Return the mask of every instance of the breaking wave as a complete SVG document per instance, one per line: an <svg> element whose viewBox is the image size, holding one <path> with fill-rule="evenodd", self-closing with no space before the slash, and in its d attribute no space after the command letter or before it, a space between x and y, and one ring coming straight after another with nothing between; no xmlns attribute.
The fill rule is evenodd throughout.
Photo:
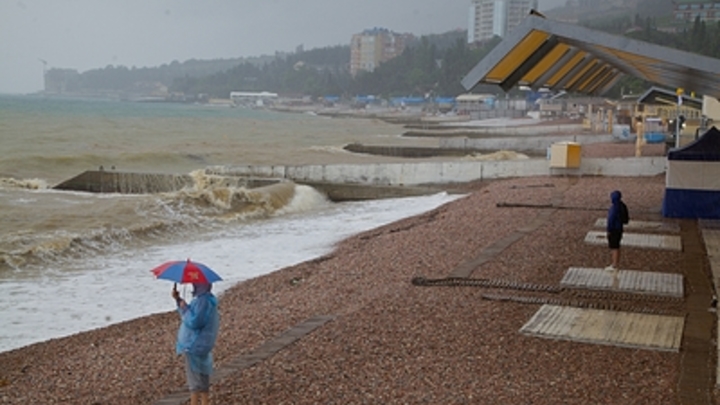
<svg viewBox="0 0 720 405"><path fill-rule="evenodd" d="M315 152L319 152L331 154L351 154L353 153L348 151L342 146L312 146L307 148L307 150Z"/></svg>
<svg viewBox="0 0 720 405"><path fill-rule="evenodd" d="M226 179L204 175L200 170L191 174L195 185L175 192L130 197L122 195L92 195L97 200L104 200L108 207L96 210L86 209L77 213L70 210L83 210L83 206L75 207L70 205L57 211L57 217L44 222L52 224L52 229L17 230L0 235L0 272L17 270L28 266L73 260L119 251L124 249L155 244L171 243L176 240L203 236L230 226L244 226L253 221L323 208L331 204L325 196L311 187L285 181L254 188L250 188L228 185ZM63 224L82 214L87 225L79 229Z"/></svg>
<svg viewBox="0 0 720 405"><path fill-rule="evenodd" d="M491 153L485 154L481 154L477 153L472 155L463 156L462 160L494 161L515 160L526 160L530 158L527 155L513 151L505 150L502 150Z"/></svg>
<svg viewBox="0 0 720 405"><path fill-rule="evenodd" d="M4 178L0 178L0 188L15 188L35 190L40 189L47 189L48 185L46 181L42 179L26 179Z"/></svg>

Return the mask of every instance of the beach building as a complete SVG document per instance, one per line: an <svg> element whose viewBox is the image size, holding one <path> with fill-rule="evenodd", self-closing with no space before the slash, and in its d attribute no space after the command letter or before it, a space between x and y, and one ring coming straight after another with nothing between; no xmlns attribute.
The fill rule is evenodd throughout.
<svg viewBox="0 0 720 405"><path fill-rule="evenodd" d="M353 76L362 71L372 72L378 66L382 63L402 54L409 40L413 38L413 34L399 34L383 28L373 28L354 35L351 40L351 52L350 71Z"/></svg>
<svg viewBox="0 0 720 405"><path fill-rule="evenodd" d="M531 9L537 9L538 5L537 0L472 0L469 13L468 34L468 43L472 43L484 41L491 39L495 36L503 37L514 28L527 16Z"/></svg>
<svg viewBox="0 0 720 405"><path fill-rule="evenodd" d="M456 110L459 115L467 115L478 116L481 111L488 111L492 110L496 99L496 96L492 94L463 94L456 97Z"/></svg>
<svg viewBox="0 0 720 405"><path fill-rule="evenodd" d="M256 106L260 107L273 102L278 99L278 95L279 94L265 91L259 92L232 91L230 94L230 99L234 105L241 106Z"/></svg>

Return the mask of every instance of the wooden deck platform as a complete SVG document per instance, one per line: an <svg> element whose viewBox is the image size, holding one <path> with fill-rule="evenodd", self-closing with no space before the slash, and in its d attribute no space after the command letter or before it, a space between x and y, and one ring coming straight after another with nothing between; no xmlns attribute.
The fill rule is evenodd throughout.
<svg viewBox="0 0 720 405"><path fill-rule="evenodd" d="M673 233L680 233L680 227L677 223L673 222L649 221L631 220L628 224L624 225L624 230L640 230ZM598 218L594 225L597 228L605 228L607 221L605 218Z"/></svg>
<svg viewBox="0 0 720 405"><path fill-rule="evenodd" d="M570 267L561 281L562 286L573 288L581 288L616 291L643 294L649 294L669 296L680 298L684 297L683 276L679 274L626 270L608 271L604 269L596 268Z"/></svg>
<svg viewBox="0 0 720 405"><path fill-rule="evenodd" d="M637 233L631 233L625 232L622 239L621 246L667 250L682 251L682 244L680 236L676 235L643 234ZM605 231L589 231L584 239L586 243L598 245L602 244L607 245L607 236Z"/></svg>
<svg viewBox="0 0 720 405"><path fill-rule="evenodd" d="M683 317L602 310L550 305L543 305L525 325L521 328L519 332L532 336L554 339L641 349L678 352L682 341L684 322Z"/></svg>

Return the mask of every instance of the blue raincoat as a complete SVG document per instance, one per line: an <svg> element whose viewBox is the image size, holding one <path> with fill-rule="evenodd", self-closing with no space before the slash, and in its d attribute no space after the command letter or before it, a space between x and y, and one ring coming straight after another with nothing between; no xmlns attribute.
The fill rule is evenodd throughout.
<svg viewBox="0 0 720 405"><path fill-rule="evenodd" d="M612 205L608 211L607 222L607 232L618 231L622 232L624 228L621 215L621 201L622 195L620 191L616 190L610 194Z"/></svg>
<svg viewBox="0 0 720 405"><path fill-rule="evenodd" d="M181 324L177 334L176 350L177 354L186 354L190 362L190 366L193 372L210 375L213 369L212 350L216 341L219 328L219 318L217 298L210 292L212 284L193 284L194 288L193 294L195 298L184 308L177 307L181 317Z"/></svg>

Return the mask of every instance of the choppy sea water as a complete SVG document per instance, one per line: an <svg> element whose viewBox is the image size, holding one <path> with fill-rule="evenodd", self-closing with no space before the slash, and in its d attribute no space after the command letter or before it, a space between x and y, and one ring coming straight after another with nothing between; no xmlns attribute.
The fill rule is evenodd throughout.
<svg viewBox="0 0 720 405"><path fill-rule="evenodd" d="M215 268L226 280L216 285L218 293L239 282L328 253L335 243L353 234L433 209L458 197L442 193L433 196L334 204L310 187L290 184L252 190L216 186L201 173L205 166L232 164L290 164L369 163L394 160L387 158L346 153L341 148L349 142L396 145L429 146L432 141L401 139L402 128L373 120L331 119L311 115L176 104L149 104L88 100L66 100L37 97L0 96L0 324L0 351L173 309L168 297L171 283L153 279L148 270L164 261L191 258ZM98 194L57 191L50 187L79 173L99 168L132 172L193 174L196 186L178 192L143 195Z"/></svg>

